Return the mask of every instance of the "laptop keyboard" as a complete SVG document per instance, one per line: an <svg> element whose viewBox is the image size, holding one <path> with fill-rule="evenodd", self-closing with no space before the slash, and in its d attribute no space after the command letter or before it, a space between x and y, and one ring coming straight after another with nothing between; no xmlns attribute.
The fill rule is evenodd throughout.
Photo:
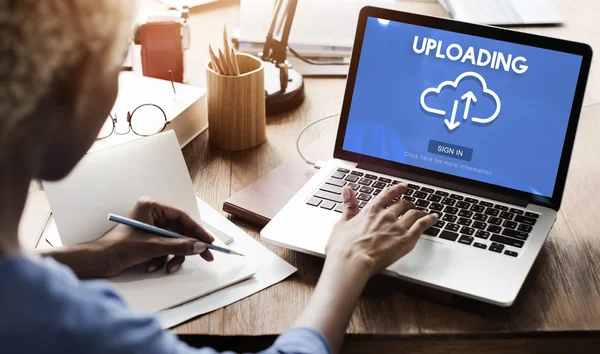
<svg viewBox="0 0 600 354"><path fill-rule="evenodd" d="M501 253L508 256L517 257L524 245L537 221L539 214L522 209L508 206L410 183L407 192L400 197L412 202L418 210L439 214L439 220L435 225L426 230L424 234L430 236L492 252ZM348 186L355 191L361 209L371 201L386 187L401 183L400 180L375 175L367 172L338 168L327 179L306 203L311 206L342 213L343 205L341 190L343 186Z"/></svg>

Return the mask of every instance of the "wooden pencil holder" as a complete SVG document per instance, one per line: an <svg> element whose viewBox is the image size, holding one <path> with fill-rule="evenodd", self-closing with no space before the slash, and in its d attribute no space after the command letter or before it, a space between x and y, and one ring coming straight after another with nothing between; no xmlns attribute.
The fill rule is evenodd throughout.
<svg viewBox="0 0 600 354"><path fill-rule="evenodd" d="M266 121L264 75L263 62L257 58L243 53L236 54L240 71L240 76L225 76L214 71L210 62L206 64L207 80L207 92L209 131L209 141L220 148L229 151L236 151L248 149L261 144L266 140Z"/></svg>

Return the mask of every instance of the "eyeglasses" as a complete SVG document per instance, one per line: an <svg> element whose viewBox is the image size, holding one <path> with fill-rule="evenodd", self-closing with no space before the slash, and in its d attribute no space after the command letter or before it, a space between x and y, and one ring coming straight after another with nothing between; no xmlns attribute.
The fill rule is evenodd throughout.
<svg viewBox="0 0 600 354"><path fill-rule="evenodd" d="M131 112L127 112L127 119L128 127L127 131L117 131L118 118L116 113L111 113L102 128L97 138L98 140L105 139L112 135L114 133L118 135L125 135L131 132L139 136L149 136L157 134L163 131L170 122L169 122L163 109L154 104L142 104Z"/></svg>

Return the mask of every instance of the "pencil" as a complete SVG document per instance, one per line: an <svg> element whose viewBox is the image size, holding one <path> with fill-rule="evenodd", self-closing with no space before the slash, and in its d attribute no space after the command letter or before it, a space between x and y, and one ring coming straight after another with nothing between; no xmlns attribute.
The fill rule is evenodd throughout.
<svg viewBox="0 0 600 354"><path fill-rule="evenodd" d="M236 57L235 53L233 49L231 49L231 56L233 64L235 75L238 76L240 75L239 65L237 59L237 55Z"/></svg>
<svg viewBox="0 0 600 354"><path fill-rule="evenodd" d="M219 54L219 60L221 60L221 64L224 70L224 75L232 75L233 71L231 70L230 70L228 61L226 57L225 57L223 53L220 49L218 50Z"/></svg>
<svg viewBox="0 0 600 354"><path fill-rule="evenodd" d="M214 63L213 66L213 70L222 75L226 75L225 74L224 70L214 52L211 46L209 44L209 53L211 57L211 59Z"/></svg>
<svg viewBox="0 0 600 354"><path fill-rule="evenodd" d="M111 221L129 226L133 228L148 232L154 234L158 236L169 238L189 238L187 237L169 230L164 229L122 216L117 215L112 213L108 215L108 220ZM245 256L242 254L227 248L214 245L210 243L202 241L197 241L205 243L207 249L208 249L227 254L242 256Z"/></svg>
<svg viewBox="0 0 600 354"><path fill-rule="evenodd" d="M226 25L224 25L223 35L223 39L224 53L228 63L232 63L232 59L230 53L230 49L229 45L227 32Z"/></svg>

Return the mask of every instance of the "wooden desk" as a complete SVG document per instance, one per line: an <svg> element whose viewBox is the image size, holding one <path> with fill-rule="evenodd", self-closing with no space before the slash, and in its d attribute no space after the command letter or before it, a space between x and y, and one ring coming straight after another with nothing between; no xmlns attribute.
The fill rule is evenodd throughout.
<svg viewBox="0 0 600 354"><path fill-rule="evenodd" d="M597 136L600 131L600 73L594 64L587 93L563 205L554 229L529 275L515 304L509 308L500 308L467 300L448 306L413 295L405 283L389 278L377 277L370 282L353 315L344 352L477 353L503 353L515 351L533 353L564 352L573 353L600 352L600 266L600 199L596 197L600 179L600 140ZM219 210L226 198L249 185L275 167L295 155L294 141L300 128L316 118L339 111L345 83L344 79L306 79L306 102L294 112L268 118L268 142L248 151L232 153L219 150L208 143L207 134L202 134L183 150L198 195ZM299 269L291 278L251 297L177 327L175 331L196 345L215 345L221 349L255 350L268 345L274 336L287 329L304 308L317 281L323 260L267 244L272 250ZM206 50L209 43L218 47L223 21L232 30L238 26L239 9L237 1L225 1L193 11L190 22L193 30L191 55L198 63L197 67L188 67L190 82L204 85L203 63L208 60ZM529 27L525 31L588 42L596 49L600 48L600 27L595 24L600 2L580 0L556 0L568 23L563 27ZM399 9L441 16L446 15L436 2L398 2ZM337 121L323 123L306 135L307 144L322 136L333 136ZM259 229L236 220L241 228L258 238Z"/></svg>

